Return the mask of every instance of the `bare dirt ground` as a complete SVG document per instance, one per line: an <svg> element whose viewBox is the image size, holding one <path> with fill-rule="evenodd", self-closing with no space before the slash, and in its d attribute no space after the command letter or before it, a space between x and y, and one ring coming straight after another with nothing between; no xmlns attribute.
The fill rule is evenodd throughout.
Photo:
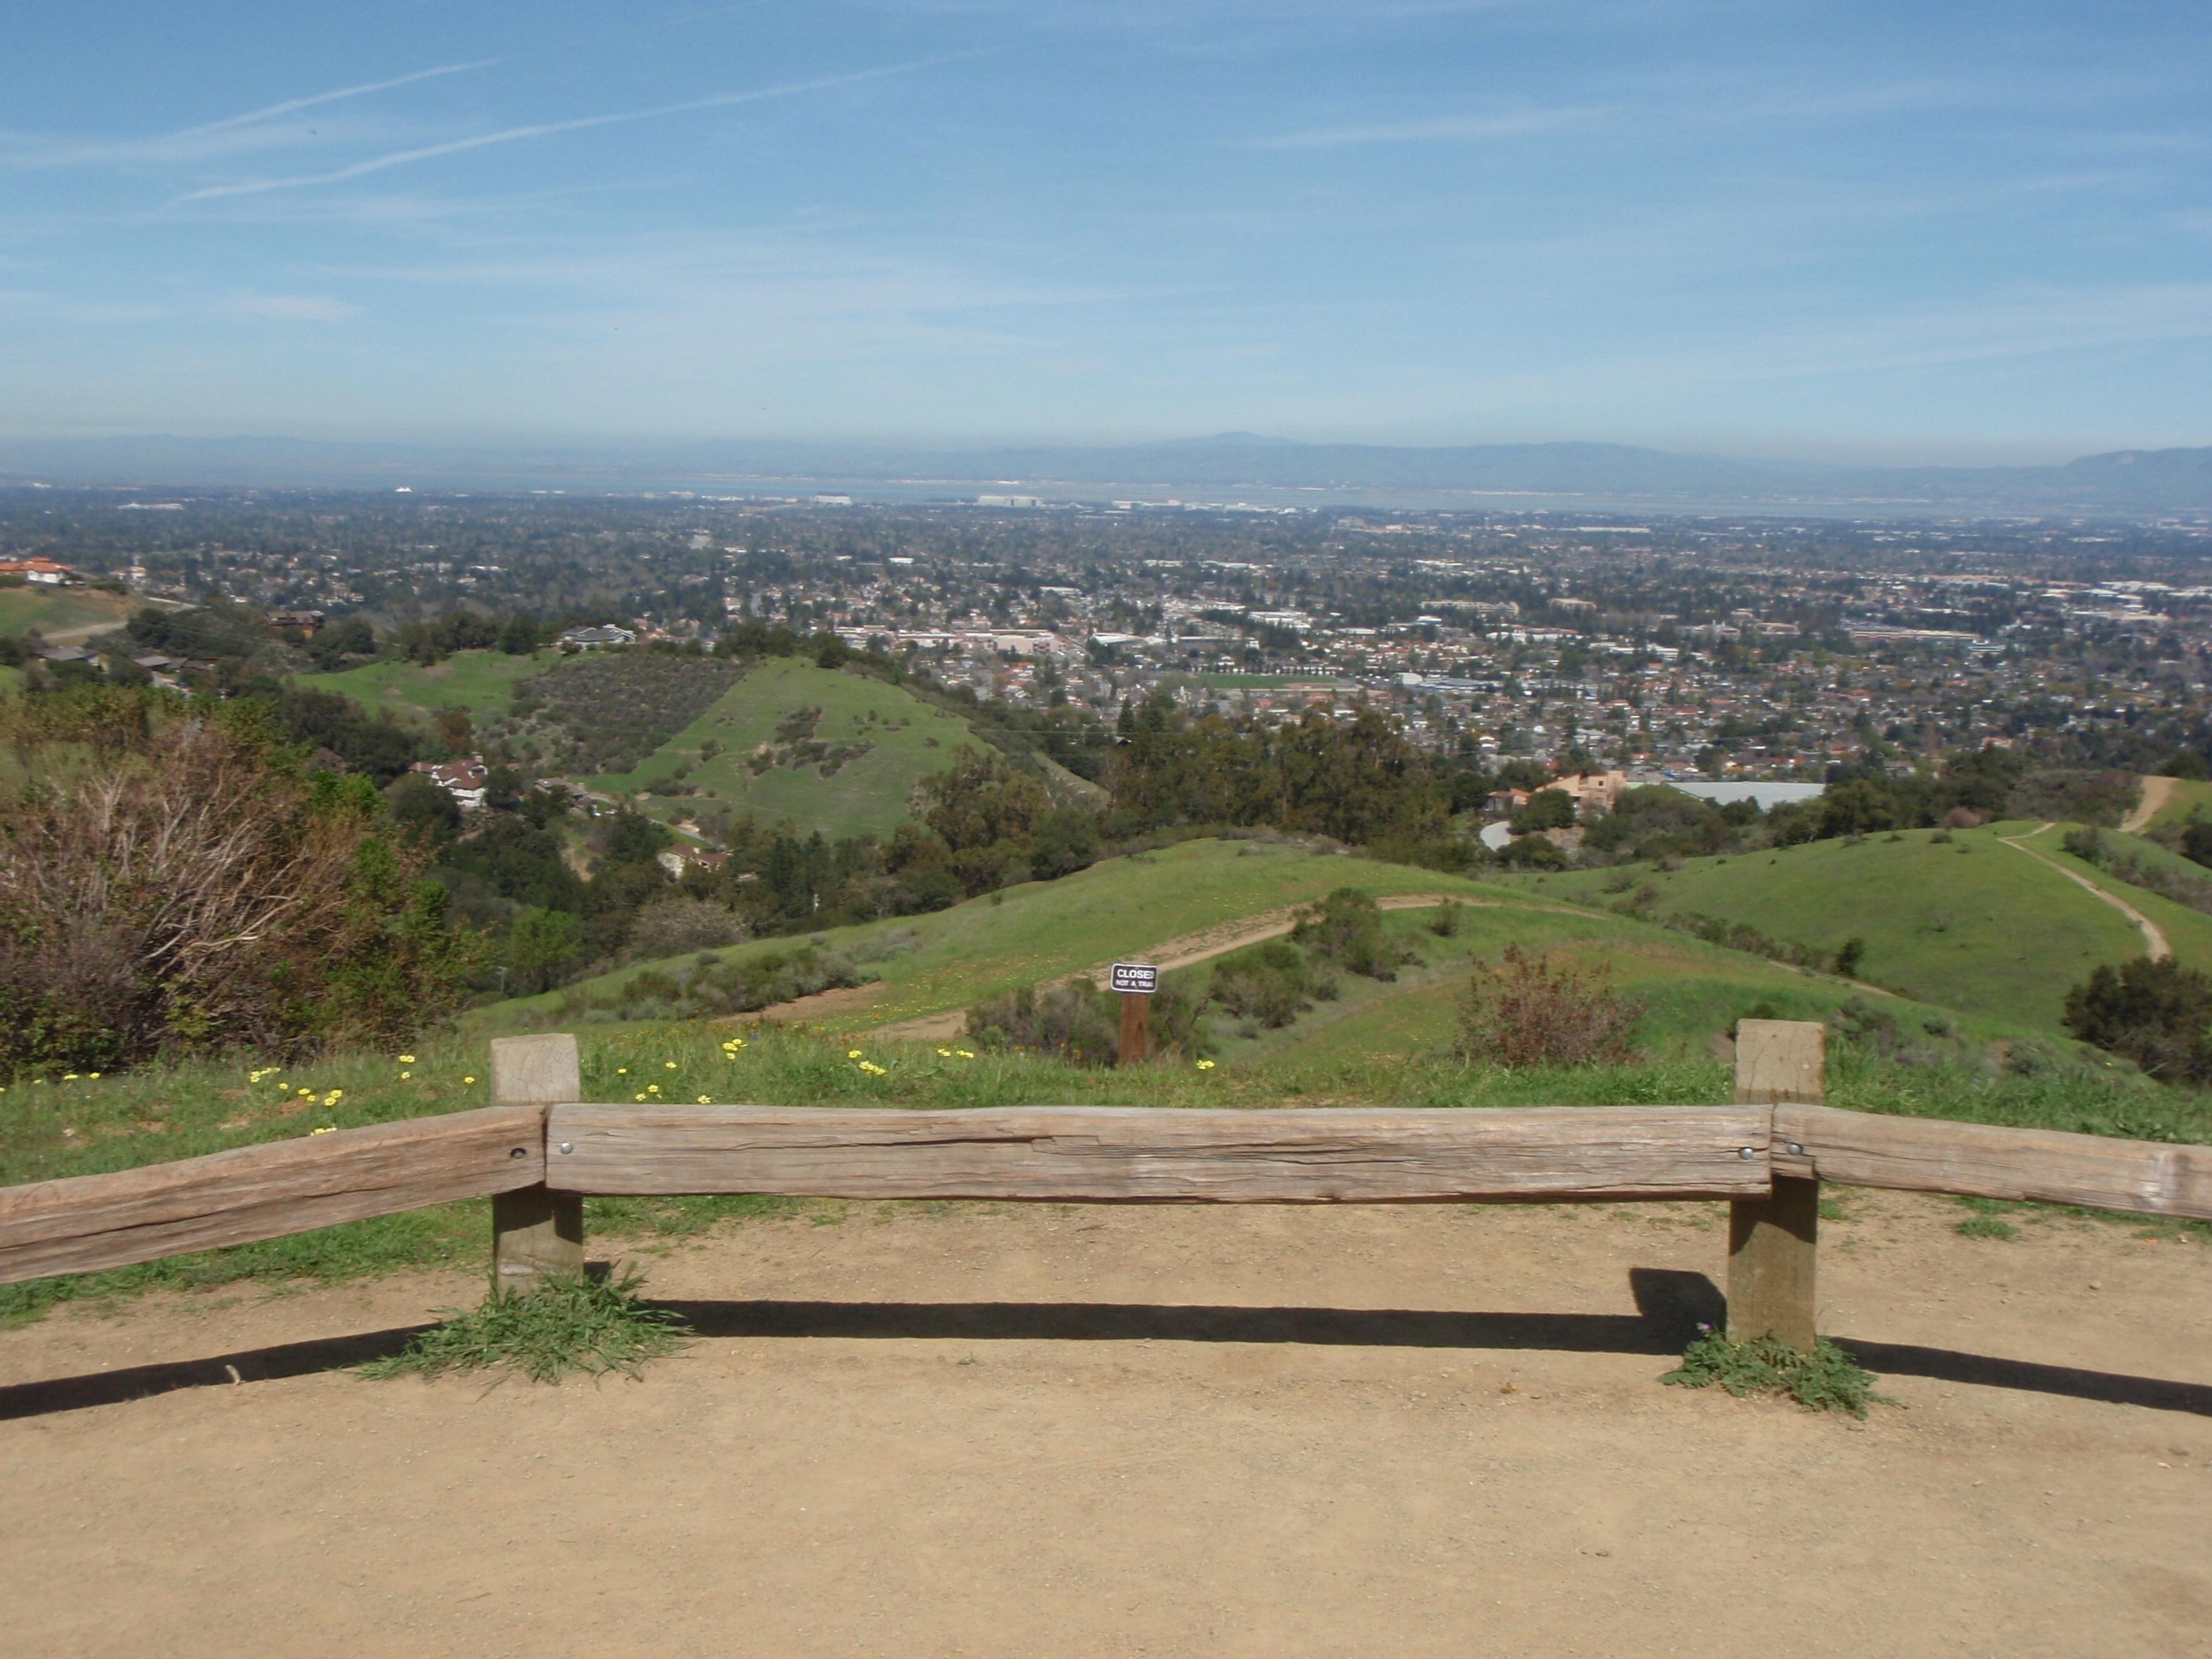
<svg viewBox="0 0 2212 1659"><path fill-rule="evenodd" d="M2165 776L2144 776L2142 780L2142 791L2136 805L2126 816L2119 827L2125 833L2140 834L2166 805L2175 787L2175 779Z"/></svg>
<svg viewBox="0 0 2212 1659"><path fill-rule="evenodd" d="M480 1287L472 1278L414 1276L287 1296L227 1291L66 1314L0 1335L0 1605L9 1655L970 1656L1218 1655L2187 1656L2212 1650L2212 1250L2101 1223L2036 1219L2015 1243L1957 1237L1954 1204L1857 1194L1823 1241L1823 1326L1859 1346L1896 1401L1864 1425L1656 1382L1723 1268L1718 1207L1212 1209L831 1206L741 1227L652 1263L652 1283L708 1334L638 1383L365 1382L338 1369Z"/></svg>

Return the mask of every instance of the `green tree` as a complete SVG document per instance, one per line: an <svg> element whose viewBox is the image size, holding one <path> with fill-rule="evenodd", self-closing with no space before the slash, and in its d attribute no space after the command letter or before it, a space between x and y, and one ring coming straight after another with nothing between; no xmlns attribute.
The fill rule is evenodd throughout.
<svg viewBox="0 0 2212 1659"><path fill-rule="evenodd" d="M965 747L956 753L950 769L922 778L917 787L918 799L927 826L954 854L1028 840L1050 809L1049 796L1037 779L1016 769L994 751Z"/></svg>
<svg viewBox="0 0 2212 1659"><path fill-rule="evenodd" d="M581 957L584 946L581 918L572 913L532 907L519 912L509 926L505 957L508 975L507 988L511 994L531 994L556 986Z"/></svg>

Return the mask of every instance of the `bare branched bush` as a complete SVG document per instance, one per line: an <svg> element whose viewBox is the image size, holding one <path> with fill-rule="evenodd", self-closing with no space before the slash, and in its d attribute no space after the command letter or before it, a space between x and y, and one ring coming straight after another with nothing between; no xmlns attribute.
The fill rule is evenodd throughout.
<svg viewBox="0 0 2212 1659"><path fill-rule="evenodd" d="M743 919L725 905L682 894L655 900L640 910L631 923L625 951L632 960L647 960L720 949L745 940L750 934Z"/></svg>
<svg viewBox="0 0 2212 1659"><path fill-rule="evenodd" d="M1584 967L1525 955L1516 945L1508 945L1498 964L1477 963L1460 1006L1455 1055L1464 1061L1515 1068L1625 1063L1632 1057L1632 1030L1645 1012L1642 1001L1613 993L1608 967Z"/></svg>
<svg viewBox="0 0 2212 1659"><path fill-rule="evenodd" d="M204 1051L242 1044L276 1052L337 1036L371 1039L410 1032L457 1003L474 940L447 924L441 891L414 880L420 855L375 834L376 794L365 782L276 765L245 719L222 722L173 704L140 702L134 719L100 720L102 692L92 699L33 698L7 733L30 781L0 806L0 1072L32 1065L111 1069L168 1050Z"/></svg>

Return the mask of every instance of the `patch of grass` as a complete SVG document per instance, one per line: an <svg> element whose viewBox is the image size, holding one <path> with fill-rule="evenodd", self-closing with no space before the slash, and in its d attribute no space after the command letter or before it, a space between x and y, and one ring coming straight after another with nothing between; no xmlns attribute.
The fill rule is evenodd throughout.
<svg viewBox="0 0 2212 1659"><path fill-rule="evenodd" d="M53 588L28 586L0 588L0 634L21 635L34 629L47 635L85 627L120 622L129 616L136 603L127 597L94 588Z"/></svg>
<svg viewBox="0 0 2212 1659"><path fill-rule="evenodd" d="M427 665L406 660L382 660L336 673L299 678L301 688L343 693L374 712L386 711L410 724L425 725L441 709L462 708L479 730L509 713L514 684L544 672L562 659L559 652L543 651L529 655L512 655L488 649L457 652L442 662Z"/></svg>
<svg viewBox="0 0 2212 1659"><path fill-rule="evenodd" d="M416 1336L401 1353L362 1365L360 1375L378 1381L410 1373L428 1377L497 1368L518 1371L537 1382L553 1383L574 1372L596 1376L616 1371L636 1379L646 1361L678 1352L691 1334L678 1315L646 1305L635 1294L641 1277L631 1269L605 1279L585 1275L558 1277L528 1293L495 1295L473 1310L445 1310L444 1322Z"/></svg>
<svg viewBox="0 0 2212 1659"><path fill-rule="evenodd" d="M1952 1231L1966 1237L2006 1241L2016 1240L2020 1237L2019 1231L1997 1215L1977 1214L1954 1224Z"/></svg>
<svg viewBox="0 0 2212 1659"><path fill-rule="evenodd" d="M1680 1366L1661 1379L1664 1384L1698 1388L1718 1384L1736 1398L1765 1393L1785 1395L1807 1409L1841 1413L1863 1420L1871 1403L1896 1403L1875 1391L1875 1379L1840 1347L1825 1339L1817 1339L1814 1351L1806 1354L1769 1337L1736 1344L1717 1331L1708 1331L1686 1349Z"/></svg>

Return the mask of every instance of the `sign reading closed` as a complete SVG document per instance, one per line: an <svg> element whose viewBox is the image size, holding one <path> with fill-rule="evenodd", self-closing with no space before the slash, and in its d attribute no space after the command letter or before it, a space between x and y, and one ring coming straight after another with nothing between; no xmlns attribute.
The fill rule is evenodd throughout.
<svg viewBox="0 0 2212 1659"><path fill-rule="evenodd" d="M1149 995L1156 993L1158 988L1159 969L1154 965L1130 963L1115 963L1110 969L1109 988L1113 992Z"/></svg>

